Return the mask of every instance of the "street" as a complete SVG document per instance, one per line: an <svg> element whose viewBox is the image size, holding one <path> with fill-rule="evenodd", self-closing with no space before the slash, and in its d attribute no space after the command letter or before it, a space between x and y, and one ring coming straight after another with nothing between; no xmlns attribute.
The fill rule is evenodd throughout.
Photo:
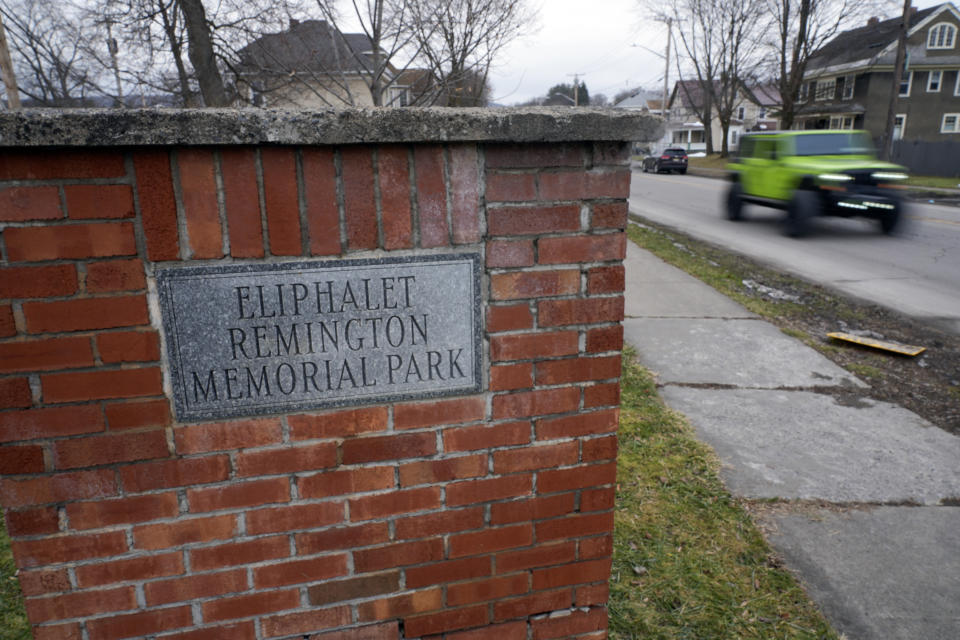
<svg viewBox="0 0 960 640"><path fill-rule="evenodd" d="M783 212L748 204L744 210L745 222L735 223L726 220L722 202L727 189L727 181L688 175L664 174L646 174L634 169L629 204L631 212L694 237L740 253L786 272L839 291L847 295L884 306L960 334L960 208L923 203L908 203L907 220L893 237L881 234L876 223L862 219L818 218L810 235L799 240L783 236L780 224Z"/></svg>

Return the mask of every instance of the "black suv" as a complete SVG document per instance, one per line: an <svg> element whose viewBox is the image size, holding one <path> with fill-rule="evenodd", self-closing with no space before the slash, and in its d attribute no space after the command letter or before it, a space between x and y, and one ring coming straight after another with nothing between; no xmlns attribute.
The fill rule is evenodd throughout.
<svg viewBox="0 0 960 640"><path fill-rule="evenodd" d="M642 163L642 170L645 172L653 171L657 173L675 171L681 174L685 174L687 170L688 158L686 150L679 148L668 148L658 155L653 155L645 157Z"/></svg>

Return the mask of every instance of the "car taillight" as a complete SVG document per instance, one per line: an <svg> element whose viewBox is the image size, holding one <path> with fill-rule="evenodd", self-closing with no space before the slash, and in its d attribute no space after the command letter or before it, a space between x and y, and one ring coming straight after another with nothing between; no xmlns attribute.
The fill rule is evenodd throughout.
<svg viewBox="0 0 960 640"><path fill-rule="evenodd" d="M663 155L662 155L660 159L668 160L671 159L671 156L665 154Z"/></svg>

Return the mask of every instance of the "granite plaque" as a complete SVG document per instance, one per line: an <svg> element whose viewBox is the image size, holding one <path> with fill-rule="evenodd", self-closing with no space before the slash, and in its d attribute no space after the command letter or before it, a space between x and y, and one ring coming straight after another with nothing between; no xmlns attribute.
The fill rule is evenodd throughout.
<svg viewBox="0 0 960 640"><path fill-rule="evenodd" d="M481 391L481 330L480 255L474 253L374 259L159 269L156 277L170 366L176 415L183 422L472 393Z"/></svg>

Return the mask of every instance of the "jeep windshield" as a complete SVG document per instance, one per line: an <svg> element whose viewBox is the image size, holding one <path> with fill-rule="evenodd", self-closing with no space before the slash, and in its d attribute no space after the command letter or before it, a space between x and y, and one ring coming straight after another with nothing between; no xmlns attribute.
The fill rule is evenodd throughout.
<svg viewBox="0 0 960 640"><path fill-rule="evenodd" d="M795 155L802 156L849 155L871 155L875 152L872 143L868 135L862 132L853 132L849 133L823 133L799 135L793 137L795 148Z"/></svg>

